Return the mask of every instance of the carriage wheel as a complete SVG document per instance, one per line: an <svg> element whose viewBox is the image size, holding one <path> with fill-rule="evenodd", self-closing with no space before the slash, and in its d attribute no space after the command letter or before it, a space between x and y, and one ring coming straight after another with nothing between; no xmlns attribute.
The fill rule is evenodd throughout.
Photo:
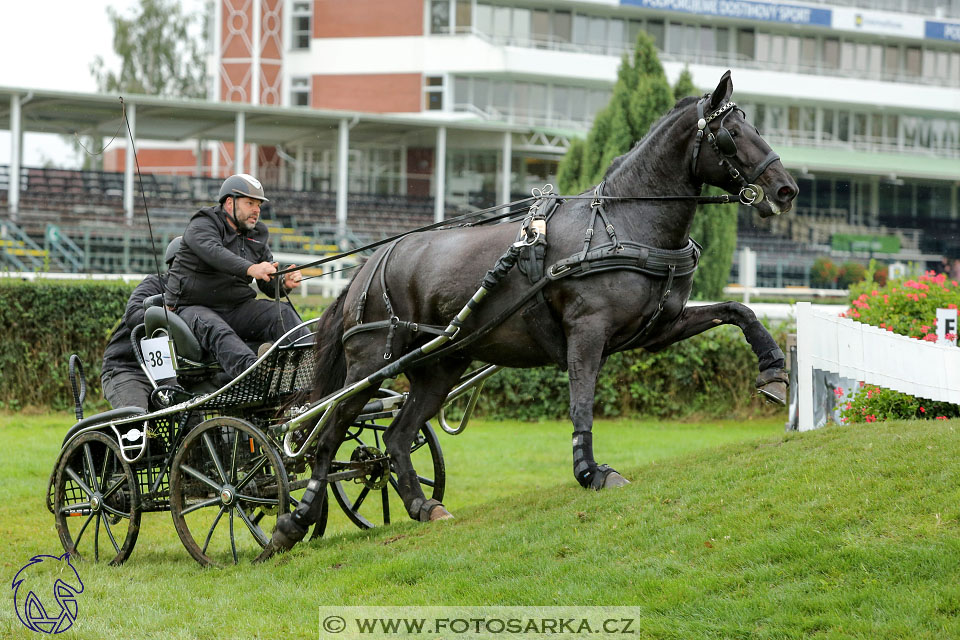
<svg viewBox="0 0 960 640"><path fill-rule="evenodd" d="M170 505L175 527L182 542L191 556L204 566L236 563L254 560L269 541L278 516L287 512L291 505L288 481L276 444L253 425L239 419L228 417L216 417L198 424L186 437L174 456L170 476Z"/></svg>
<svg viewBox="0 0 960 640"><path fill-rule="evenodd" d="M138 538L140 523L139 491L136 476L129 464L122 458L119 445L115 440L99 432L90 432L79 436L69 444L61 457L55 473L54 500L54 511L58 533L64 549L73 557L96 562L107 559L112 566L122 564L130 555Z"/></svg>
<svg viewBox="0 0 960 640"><path fill-rule="evenodd" d="M391 460L389 477L374 474L367 477L330 483L334 497L349 519L360 528L368 528L388 524L395 519L409 517L398 492L396 471ZM411 456L414 468L418 470L419 481L426 497L442 501L445 487L445 468L439 441L429 423L424 423L411 446ZM379 455L385 449L381 437L387 426L370 423L352 425L334 458L338 460L363 459Z"/></svg>

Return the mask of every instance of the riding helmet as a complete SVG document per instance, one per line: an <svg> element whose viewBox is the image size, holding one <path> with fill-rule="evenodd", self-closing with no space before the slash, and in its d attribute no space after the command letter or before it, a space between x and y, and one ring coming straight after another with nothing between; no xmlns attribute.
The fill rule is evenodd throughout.
<svg viewBox="0 0 960 640"><path fill-rule="evenodd" d="M169 269L172 264L180 247L182 239L182 236L177 236L169 243L165 253L165 261Z"/></svg>
<svg viewBox="0 0 960 640"><path fill-rule="evenodd" d="M270 201L265 196L263 188L260 182L255 178L248 174L235 174L226 179L222 184L218 197L218 201L222 204L229 196L247 197L264 202Z"/></svg>

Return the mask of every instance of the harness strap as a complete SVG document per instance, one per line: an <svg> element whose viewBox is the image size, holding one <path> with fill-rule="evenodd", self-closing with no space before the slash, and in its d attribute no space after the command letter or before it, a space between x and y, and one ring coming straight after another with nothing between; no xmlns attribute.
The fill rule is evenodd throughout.
<svg viewBox="0 0 960 640"><path fill-rule="evenodd" d="M355 334L368 331L380 330L385 328L392 329L398 328L407 330L416 333L421 333L437 335L443 335L444 327L433 325L426 325L414 322L400 320L395 316L390 319L364 323L356 325L345 331L340 342L344 342L350 337Z"/></svg>

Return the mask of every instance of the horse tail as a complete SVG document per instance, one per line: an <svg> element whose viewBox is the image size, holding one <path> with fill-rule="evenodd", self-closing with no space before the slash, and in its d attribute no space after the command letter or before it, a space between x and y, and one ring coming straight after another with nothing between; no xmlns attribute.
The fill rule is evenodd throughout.
<svg viewBox="0 0 960 640"><path fill-rule="evenodd" d="M312 395L312 400L318 400L343 387L346 377L346 361L344 348L341 340L344 328L344 309L346 296L350 288L349 284L341 293L333 304L325 310L318 322L316 333L316 346L317 353L314 374L314 389Z"/></svg>

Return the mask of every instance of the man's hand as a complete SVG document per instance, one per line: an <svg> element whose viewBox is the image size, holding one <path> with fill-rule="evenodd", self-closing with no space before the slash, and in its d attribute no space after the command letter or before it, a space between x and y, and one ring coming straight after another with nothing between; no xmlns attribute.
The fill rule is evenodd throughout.
<svg viewBox="0 0 960 640"><path fill-rule="evenodd" d="M259 280L261 280L269 282L272 274L273 274L277 271L278 263L261 262L250 266L247 270L247 275Z"/></svg>
<svg viewBox="0 0 960 640"><path fill-rule="evenodd" d="M284 279L284 284L287 289L290 290L294 289L300 286L300 283L303 278L302 273L298 270L285 274ZM295 268L296 264L292 264L289 268Z"/></svg>

